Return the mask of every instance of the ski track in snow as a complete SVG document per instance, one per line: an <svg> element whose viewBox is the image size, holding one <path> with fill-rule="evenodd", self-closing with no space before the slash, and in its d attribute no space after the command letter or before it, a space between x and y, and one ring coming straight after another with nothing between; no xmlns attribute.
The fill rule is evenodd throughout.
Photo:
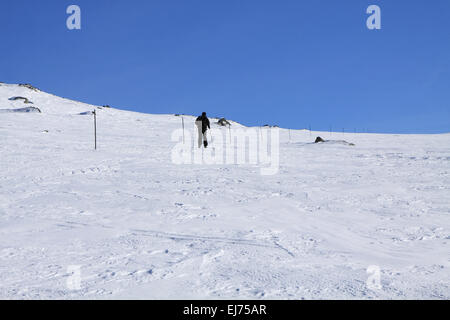
<svg viewBox="0 0 450 320"><path fill-rule="evenodd" d="M225 299L450 299L450 134L434 135L395 135L310 132L292 130L290 142L287 130L281 130L280 161L279 174L261 177L258 166L242 165L175 165L171 163L171 132L181 127L181 119L172 115L149 115L110 109L98 109L98 151L93 150L92 116L78 114L94 109L91 106L13 85L0 84L0 109L20 109L24 102L7 100L14 96L26 96L42 113L2 113L0 120L0 299L147 299L184 298ZM382 290L367 288L367 268L372 265L380 266ZM66 284L71 275L67 268L74 265L81 267L81 290L70 290ZM341 144L312 144L316 136L332 140L344 140L355 143L354 147ZM195 118L185 116L186 125Z"/></svg>

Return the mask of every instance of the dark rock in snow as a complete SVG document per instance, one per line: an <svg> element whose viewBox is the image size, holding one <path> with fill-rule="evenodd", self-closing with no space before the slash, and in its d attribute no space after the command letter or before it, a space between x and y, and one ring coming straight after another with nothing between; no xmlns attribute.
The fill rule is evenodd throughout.
<svg viewBox="0 0 450 320"><path fill-rule="evenodd" d="M325 142L326 141L321 138L321 137L317 137L315 141L315 143Z"/></svg>
<svg viewBox="0 0 450 320"><path fill-rule="evenodd" d="M350 143L344 140L325 140L320 137L317 137L315 141L315 143L319 143L336 144L341 144L351 146L355 146L355 144L354 143Z"/></svg>
<svg viewBox="0 0 450 320"><path fill-rule="evenodd" d="M222 118L218 120L217 124L219 124L221 126L231 126L231 123L226 120L225 118Z"/></svg>
<svg viewBox="0 0 450 320"><path fill-rule="evenodd" d="M0 113L41 113L41 111L39 108L33 107L25 107L27 108L11 109L0 109Z"/></svg>
<svg viewBox="0 0 450 320"><path fill-rule="evenodd" d="M24 100L22 101L26 104L33 104L33 102L29 101L28 98L24 97L16 96L18 97L12 97L7 100L13 101L22 100Z"/></svg>
<svg viewBox="0 0 450 320"><path fill-rule="evenodd" d="M33 90L37 92L41 91L39 89L35 87L30 84L19 84L19 86L29 88L27 89Z"/></svg>

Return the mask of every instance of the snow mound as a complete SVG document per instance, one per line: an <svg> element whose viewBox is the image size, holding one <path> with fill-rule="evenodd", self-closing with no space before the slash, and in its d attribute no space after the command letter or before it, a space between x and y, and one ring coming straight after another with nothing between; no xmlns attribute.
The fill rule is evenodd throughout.
<svg viewBox="0 0 450 320"><path fill-rule="evenodd" d="M92 115L93 113L93 111L84 111L86 112L82 112L77 115Z"/></svg>
<svg viewBox="0 0 450 320"><path fill-rule="evenodd" d="M24 107L26 108L12 109L0 109L0 113L41 113L41 111L39 108L33 107Z"/></svg>
<svg viewBox="0 0 450 320"><path fill-rule="evenodd" d="M355 146L355 144L354 143L350 143L344 140L326 140L322 142L318 142L317 144L331 144L340 145Z"/></svg>

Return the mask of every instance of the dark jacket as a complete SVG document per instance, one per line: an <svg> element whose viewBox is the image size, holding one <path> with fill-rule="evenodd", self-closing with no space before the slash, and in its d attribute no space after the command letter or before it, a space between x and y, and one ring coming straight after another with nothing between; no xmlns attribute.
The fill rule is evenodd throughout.
<svg viewBox="0 0 450 320"><path fill-rule="evenodd" d="M202 123L202 131L203 135L209 128L210 130L210 122L208 118L206 116L202 115L197 118L196 121L197 122L201 121Z"/></svg>

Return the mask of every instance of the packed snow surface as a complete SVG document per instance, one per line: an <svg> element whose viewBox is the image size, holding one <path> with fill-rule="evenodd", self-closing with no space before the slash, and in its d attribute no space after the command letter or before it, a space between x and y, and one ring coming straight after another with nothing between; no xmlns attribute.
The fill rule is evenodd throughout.
<svg viewBox="0 0 450 320"><path fill-rule="evenodd" d="M450 135L414 135L330 133L280 129L280 162L278 174L263 176L258 165L242 164L175 164L170 156L176 143L170 135L182 125L181 118L173 115L150 115L94 106L66 99L18 85L0 84L0 109L24 109L24 101L8 99L19 96L28 98L41 113L2 112L0 119L0 298L5 299L201 299L413 299L450 299ZM92 114L97 109L98 150L94 151ZM328 140L354 142L355 147L344 143L312 143L317 136ZM186 130L193 129L194 116L184 116ZM231 131L242 126L232 121Z"/></svg>

